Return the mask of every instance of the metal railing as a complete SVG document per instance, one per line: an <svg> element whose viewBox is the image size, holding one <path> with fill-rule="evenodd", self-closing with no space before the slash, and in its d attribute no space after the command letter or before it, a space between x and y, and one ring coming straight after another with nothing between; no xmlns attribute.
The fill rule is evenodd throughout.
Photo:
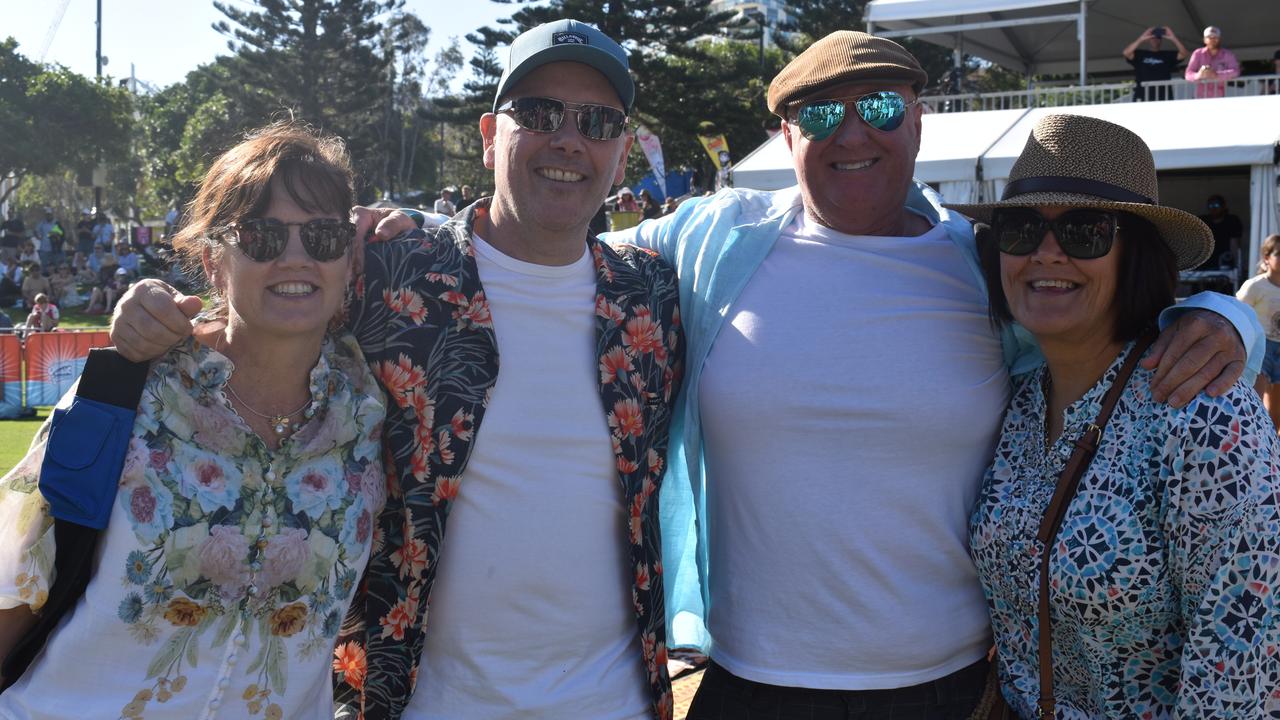
<svg viewBox="0 0 1280 720"><path fill-rule="evenodd" d="M1229 97L1280 94L1280 74L1241 77L1228 81L1212 80L1193 82L1180 79L1144 83L1135 96L1135 85L1132 81L1074 86L1036 87L1025 90L947 95L923 96L920 101L932 112L965 112L987 110L1022 109L1033 107L1062 107L1078 105L1106 104L1139 100L1170 100L1193 99L1197 97Z"/></svg>

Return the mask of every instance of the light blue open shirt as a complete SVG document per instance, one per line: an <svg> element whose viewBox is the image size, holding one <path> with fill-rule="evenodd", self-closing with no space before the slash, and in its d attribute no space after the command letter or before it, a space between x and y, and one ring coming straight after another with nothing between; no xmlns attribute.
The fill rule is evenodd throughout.
<svg viewBox="0 0 1280 720"><path fill-rule="evenodd" d="M711 639L706 627L710 574L706 528L697 519L706 515L705 468L698 397L701 372L712 346L732 306L784 230L803 208L799 186L776 191L727 188L710 197L686 201L670 216L644 222L634 229L602 235L610 243L631 243L654 250L674 266L679 277L681 314L687 337L686 374L673 417L668 466L660 494L668 637L668 647L695 647L710 653ZM1222 315L1234 325L1250 352L1244 379L1250 383L1260 369L1265 347L1265 336L1253 310L1233 298L1206 291L1162 312L1160 320L1161 329L1189 309L1204 308ZM966 218L941 206L942 198L928 186L916 180L907 200L906 209L944 227L986 292L971 224ZM1012 377L1040 365L1044 361L1030 333L1015 325L1001 329L1005 363Z"/></svg>

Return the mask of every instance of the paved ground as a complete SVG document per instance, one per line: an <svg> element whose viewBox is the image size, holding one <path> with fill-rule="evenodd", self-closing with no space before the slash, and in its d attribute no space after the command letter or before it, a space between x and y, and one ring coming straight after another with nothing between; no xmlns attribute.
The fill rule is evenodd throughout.
<svg viewBox="0 0 1280 720"><path fill-rule="evenodd" d="M703 670L699 670L677 678L673 682L674 720L684 720L688 711L690 703L703 676Z"/></svg>

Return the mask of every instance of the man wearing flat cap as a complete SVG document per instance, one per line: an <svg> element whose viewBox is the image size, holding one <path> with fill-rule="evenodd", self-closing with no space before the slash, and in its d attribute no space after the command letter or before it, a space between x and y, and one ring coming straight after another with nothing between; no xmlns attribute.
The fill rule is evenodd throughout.
<svg viewBox="0 0 1280 720"><path fill-rule="evenodd" d="M607 238L654 248L676 266L689 345L685 390L677 404L670 462L660 501L672 645L707 647L712 659L688 718L966 718L986 686L991 639L985 601L966 547L968 516L992 453L1013 375L1034 368L1040 357L1016 332L992 329L970 221L943 208L939 196L912 178L922 127L918 96L927 78L914 56L890 40L842 30L817 41L780 72L768 90L769 109L781 117L799 185L776 193L733 188L682 204L674 214ZM1232 326L1213 313L1194 312L1179 320L1180 332L1160 342L1159 391L1181 404L1205 387L1224 392L1244 368L1245 353ZM1197 300L1239 318L1243 336L1253 348L1260 335L1245 307L1218 297Z"/></svg>
<svg viewBox="0 0 1280 720"><path fill-rule="evenodd" d="M673 269L649 250L606 246L587 231L592 217L623 174L631 138L624 132L635 91L624 49L591 25L563 19L533 28L515 38L490 112L479 118L486 166L494 171L495 192L422 234L367 246L348 322L388 396L384 453L389 491L386 508L375 521L373 554L336 644L334 663L339 718L422 720L671 720L672 700L668 671L657 501L684 352ZM169 319L160 327L121 311L114 328L117 346L144 344L141 357L178 339L186 321L167 292L133 294L135 304Z"/></svg>

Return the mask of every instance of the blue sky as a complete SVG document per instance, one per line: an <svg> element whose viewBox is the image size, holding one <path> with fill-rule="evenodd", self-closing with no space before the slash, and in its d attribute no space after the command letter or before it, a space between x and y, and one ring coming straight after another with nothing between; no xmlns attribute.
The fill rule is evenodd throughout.
<svg viewBox="0 0 1280 720"><path fill-rule="evenodd" d="M110 59L103 72L118 78L129 76L132 62L139 78L161 87L182 80L187 72L221 54L227 54L226 38L210 27L224 16L213 7L212 0L103 0L103 54ZM483 0L406 0L405 9L415 12L432 30L429 52L432 56L453 35L463 43L464 56L469 58L472 50L463 37L481 25L494 25L497 18L508 17L518 6L497 4ZM96 0L70 0L44 61L60 63L90 77L95 73L95 30ZM14 36L20 44L19 51L33 60L37 59L60 0L6 0L0 37ZM234 4L251 7L249 0L226 0ZM465 65L460 75L469 74Z"/></svg>

